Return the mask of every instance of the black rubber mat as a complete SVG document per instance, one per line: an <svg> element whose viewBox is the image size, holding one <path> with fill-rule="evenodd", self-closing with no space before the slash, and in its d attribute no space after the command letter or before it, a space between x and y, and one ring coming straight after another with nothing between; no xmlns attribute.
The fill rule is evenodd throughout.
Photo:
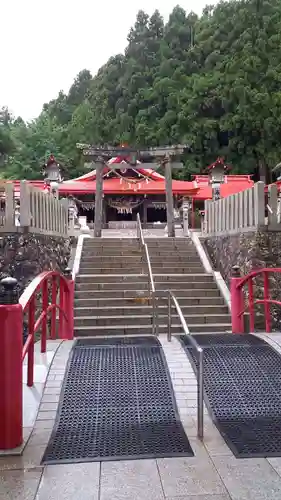
<svg viewBox="0 0 281 500"><path fill-rule="evenodd" d="M218 429L236 457L258 457L281 456L281 356L266 342L253 335L235 335L231 334L209 335L192 335L204 350L204 382L205 400L212 418ZM180 340L196 371L197 361L195 352L186 336L181 336Z"/></svg>
<svg viewBox="0 0 281 500"><path fill-rule="evenodd" d="M193 456L192 450L179 418L178 412L166 361L161 345L156 337L131 337L133 338L82 339L77 341L72 350L67 368L55 426L42 461L44 464L108 460L186 456Z"/></svg>

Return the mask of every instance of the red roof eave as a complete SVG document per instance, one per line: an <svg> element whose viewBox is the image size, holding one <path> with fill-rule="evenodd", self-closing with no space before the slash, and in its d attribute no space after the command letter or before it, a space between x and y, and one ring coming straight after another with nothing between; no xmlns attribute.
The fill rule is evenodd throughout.
<svg viewBox="0 0 281 500"><path fill-rule="evenodd" d="M165 194L165 181L149 181L148 183L142 180L139 182L135 182L123 181L121 184L119 179L113 178L115 179L105 179L103 183L103 190L104 194ZM68 182L62 183L59 187L60 194L74 193L78 194L95 193L96 189L96 181L76 182ZM174 194L191 195L195 194L198 190L198 189L193 182L180 181L174 180L172 184L172 189Z"/></svg>

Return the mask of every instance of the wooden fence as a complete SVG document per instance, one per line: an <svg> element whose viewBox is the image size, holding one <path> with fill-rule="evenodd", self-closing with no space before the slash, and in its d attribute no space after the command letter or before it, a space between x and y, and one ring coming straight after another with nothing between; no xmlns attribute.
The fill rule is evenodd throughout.
<svg viewBox="0 0 281 500"><path fill-rule="evenodd" d="M7 182L2 185L2 208L0 218L0 232L14 232L19 230L19 228L24 228L24 230L36 233L49 235L62 236L66 237L68 234L68 206L63 202L57 199L52 195L36 188L31 185L26 181L20 181L20 195L19 204L16 203L15 190L15 185L11 182Z"/></svg>
<svg viewBox="0 0 281 500"><path fill-rule="evenodd" d="M267 195L265 192L265 183L259 182L252 187L246 190L215 201L207 200L205 203L205 214L203 228L203 235L214 235L231 234L253 230L266 226L272 229L277 229L281 230L280 217L280 207L278 197L277 185L273 185L269 186Z"/></svg>

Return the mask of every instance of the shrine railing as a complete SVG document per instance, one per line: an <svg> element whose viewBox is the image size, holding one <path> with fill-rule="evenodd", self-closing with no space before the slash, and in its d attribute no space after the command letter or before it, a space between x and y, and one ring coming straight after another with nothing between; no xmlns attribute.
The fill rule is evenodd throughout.
<svg viewBox="0 0 281 500"><path fill-rule="evenodd" d="M257 229L266 226L273 229L280 223L280 214L277 187L275 183L267 188L263 182L257 182L254 186L246 190L215 201L209 200L205 201L204 219L203 235L207 236L229 234L233 234Z"/></svg>
<svg viewBox="0 0 281 500"><path fill-rule="evenodd" d="M18 194L14 183L6 181L2 186L2 198L1 203L3 206L1 210L0 223L0 232L16 232L20 230L35 232L33 233L67 237L68 233L68 206L57 198L52 193L47 193L33 186L26 181L20 181L20 191ZM16 199L19 195L19 204Z"/></svg>
<svg viewBox="0 0 281 500"><path fill-rule="evenodd" d="M231 279L231 302L232 332L235 333L245 333L248 329L251 334L255 331L256 322L255 319L255 306L259 306L263 305L265 330L269 334L272 330L272 315L270 307L272 304L276 306L281 306L281 301L270 297L270 278L273 274L280 275L280 284L281 282L281 268L264 268L253 271L244 277L240 277L238 265L233 267L233 276ZM254 295L255 278L259 279L259 283L257 287L259 291L259 297L255 298ZM249 324L246 328L246 316L249 320ZM261 317L261 311L259 311L260 315Z"/></svg>
<svg viewBox="0 0 281 500"><path fill-rule="evenodd" d="M0 338L0 392L1 396L0 407L0 449L14 449L22 444L23 378L23 363L27 355L27 383L29 387L33 386L34 376L34 366L35 342L40 340L41 353L46 353L47 339L72 339L74 326L73 311L74 289L74 283L69 272L65 276L55 271L48 271L40 274L33 280L18 299L17 280L13 278L4 278L0 284L2 288L0 310L1 333Z"/></svg>

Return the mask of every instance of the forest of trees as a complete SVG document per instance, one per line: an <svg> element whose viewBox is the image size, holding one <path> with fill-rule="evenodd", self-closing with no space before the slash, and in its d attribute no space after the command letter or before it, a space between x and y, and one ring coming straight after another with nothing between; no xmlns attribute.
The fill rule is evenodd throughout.
<svg viewBox="0 0 281 500"><path fill-rule="evenodd" d="M180 175L186 177L202 170L219 156L224 156L235 172L268 174L281 158L281 0L231 0L221 2L215 7L207 6L200 17L192 13L187 13L179 6L175 7L166 24L157 10L150 18L144 11L139 11L134 27L129 31L126 52L111 58L93 78L87 69L79 73L67 95L62 92L55 99L44 105L41 114L30 123L11 116L7 107L0 110L0 174L5 177L33 179L41 177L40 169L46 158L51 152L68 167L68 177L83 173L85 168L81 153L76 147L77 142L103 144L158 145L184 143L191 147L185 159L185 169Z"/></svg>

